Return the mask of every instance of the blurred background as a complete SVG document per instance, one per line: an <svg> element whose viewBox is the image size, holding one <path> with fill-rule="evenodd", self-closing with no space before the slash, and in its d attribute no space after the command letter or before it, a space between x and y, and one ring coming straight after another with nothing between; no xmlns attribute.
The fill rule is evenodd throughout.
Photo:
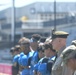
<svg viewBox="0 0 76 75"><path fill-rule="evenodd" d="M9 63L11 63L11 55L9 51L11 47L15 45L21 37L25 36L29 38L30 38L32 34L36 33L40 33L39 34L46 37L51 36L52 31L53 29L56 30L63 30L69 32L70 35L69 36L67 42L67 46L70 45L70 44L72 40L76 40L76 1L74 0L67 0L69 1L63 0L0 0L0 62Z"/></svg>

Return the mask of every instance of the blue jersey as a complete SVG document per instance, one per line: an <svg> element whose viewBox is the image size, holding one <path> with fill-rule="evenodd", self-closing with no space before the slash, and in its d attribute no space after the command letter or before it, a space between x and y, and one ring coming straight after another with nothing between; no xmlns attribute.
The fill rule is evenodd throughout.
<svg viewBox="0 0 76 75"><path fill-rule="evenodd" d="M38 51L35 51L32 57L31 62L31 66L34 67L34 65L38 63L39 59L38 55Z"/></svg>
<svg viewBox="0 0 76 75"><path fill-rule="evenodd" d="M31 61L31 66L30 75L33 75L34 65L38 63L39 60L38 51L35 51L33 54Z"/></svg>
<svg viewBox="0 0 76 75"><path fill-rule="evenodd" d="M16 68L16 72L18 75L19 69L19 65L18 60L20 56L20 54L16 54L18 55L15 55L13 59L13 65L15 70Z"/></svg>
<svg viewBox="0 0 76 75"><path fill-rule="evenodd" d="M20 54L16 54L18 55L15 55L13 59L13 63L17 63L20 56Z"/></svg>
<svg viewBox="0 0 76 75"><path fill-rule="evenodd" d="M21 60L21 64L24 68L22 71L22 75L30 75L30 71L28 61L31 56L32 58L33 53L31 52L30 52L26 55L22 56Z"/></svg>
<svg viewBox="0 0 76 75"><path fill-rule="evenodd" d="M41 73L41 75L50 75L51 74L50 72L53 64L53 62L55 60L56 57L54 56L50 58L47 58L45 57L39 60L39 62L38 62L39 63L34 66L34 70L35 70ZM50 63L50 64L49 64ZM50 67L50 68L49 67ZM49 70L50 69L50 70Z"/></svg>
<svg viewBox="0 0 76 75"><path fill-rule="evenodd" d="M47 69L47 63L43 63L39 65L38 67L38 71L39 73L40 71L41 75L49 75Z"/></svg>
<svg viewBox="0 0 76 75"><path fill-rule="evenodd" d="M30 73L29 72L28 63L28 59L27 55L23 55L25 56L22 56L21 61L21 65L22 65L24 69L22 71L22 75L29 75Z"/></svg>
<svg viewBox="0 0 76 75"><path fill-rule="evenodd" d="M18 60L19 65L21 65L21 59L23 55L24 57L24 53L22 52L21 51L20 56Z"/></svg>

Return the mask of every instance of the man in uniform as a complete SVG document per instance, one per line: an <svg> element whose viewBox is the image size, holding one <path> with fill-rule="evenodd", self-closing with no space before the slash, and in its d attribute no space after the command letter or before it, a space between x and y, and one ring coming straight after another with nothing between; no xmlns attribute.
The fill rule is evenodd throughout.
<svg viewBox="0 0 76 75"><path fill-rule="evenodd" d="M23 51L24 55L22 56L20 60L21 64L20 64L22 68L22 74L20 75L30 75L30 66L29 68L30 64L29 66L29 60L32 56L33 54L30 50L30 40L28 38L24 38L26 39L22 42L21 43L21 49L23 49Z"/></svg>
<svg viewBox="0 0 76 75"><path fill-rule="evenodd" d="M13 67L14 73L13 71L14 75L17 75L19 72L19 65L18 60L20 56L20 45L17 45L13 48L15 48L14 51L15 57L14 55L13 62Z"/></svg>
<svg viewBox="0 0 76 75"><path fill-rule="evenodd" d="M72 73L71 70L64 65L63 67L62 64L62 58L60 56L62 52L66 47L66 42L68 34L67 32L61 31L57 31L53 32L52 36L52 40L53 50L54 48L57 52L57 57L56 61L53 66L52 69L52 75L70 75Z"/></svg>
<svg viewBox="0 0 76 75"><path fill-rule="evenodd" d="M72 45L68 47L63 51L61 56L63 60L63 65L64 63L67 67L71 68L75 73L76 69L76 47L73 45ZM73 73L72 75L76 75L76 72L75 74Z"/></svg>
<svg viewBox="0 0 76 75"><path fill-rule="evenodd" d="M33 56L31 58L30 67L31 65L30 75L34 75L33 71L34 69L34 65L38 63L39 60L38 51L37 49L39 44L38 41L40 40L41 36L38 34L33 34L31 40L30 41L30 45L33 52L34 50Z"/></svg>

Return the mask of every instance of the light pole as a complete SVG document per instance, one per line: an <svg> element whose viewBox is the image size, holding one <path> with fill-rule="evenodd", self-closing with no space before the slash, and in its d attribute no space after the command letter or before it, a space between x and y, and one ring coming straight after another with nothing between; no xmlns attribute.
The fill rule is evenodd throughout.
<svg viewBox="0 0 76 75"><path fill-rule="evenodd" d="M11 35L11 40L14 46L15 44L15 0L12 0L12 19L11 32L12 32Z"/></svg>
<svg viewBox="0 0 76 75"><path fill-rule="evenodd" d="M56 31L56 0L54 0L54 31Z"/></svg>

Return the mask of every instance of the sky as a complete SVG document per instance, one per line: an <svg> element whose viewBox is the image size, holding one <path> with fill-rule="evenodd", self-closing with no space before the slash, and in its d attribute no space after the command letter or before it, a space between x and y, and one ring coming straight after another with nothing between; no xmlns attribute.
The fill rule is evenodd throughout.
<svg viewBox="0 0 76 75"><path fill-rule="evenodd" d="M21 7L35 2L54 2L55 0L15 0L15 6L17 7ZM0 11L12 6L12 0L0 0ZM56 0L57 3L58 2L76 2L76 0Z"/></svg>

